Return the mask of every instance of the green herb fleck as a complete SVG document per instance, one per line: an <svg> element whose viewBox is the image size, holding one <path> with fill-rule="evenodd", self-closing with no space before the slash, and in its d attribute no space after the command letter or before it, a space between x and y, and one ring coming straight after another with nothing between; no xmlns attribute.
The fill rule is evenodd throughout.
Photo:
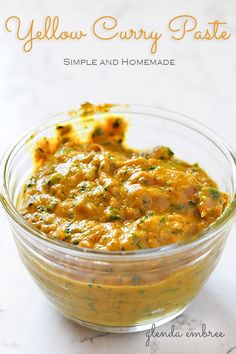
<svg viewBox="0 0 236 354"><path fill-rule="evenodd" d="M122 122L121 119L117 118L119 119L116 119L112 126L114 127L112 128L119 128Z"/></svg>
<svg viewBox="0 0 236 354"><path fill-rule="evenodd" d="M154 165L150 166L149 165L149 170L154 170L158 168L158 166Z"/></svg>
<svg viewBox="0 0 236 354"><path fill-rule="evenodd" d="M80 186L80 192L84 192L86 190L87 186L87 184L86 183L82 183Z"/></svg>
<svg viewBox="0 0 236 354"><path fill-rule="evenodd" d="M178 204L176 205L172 205L174 209L174 210L179 211L183 210L185 207L186 206L182 204Z"/></svg>
<svg viewBox="0 0 236 354"><path fill-rule="evenodd" d="M136 284L140 284L141 280L141 276L139 275L134 275L132 278L133 283Z"/></svg>
<svg viewBox="0 0 236 354"><path fill-rule="evenodd" d="M215 200L218 200L220 196L220 192L216 189L214 188L210 188L210 191L209 189L212 198Z"/></svg>
<svg viewBox="0 0 236 354"><path fill-rule="evenodd" d="M148 211L147 216L146 214L146 218L154 216L156 214L152 211Z"/></svg>
<svg viewBox="0 0 236 354"><path fill-rule="evenodd" d="M143 203L146 205L150 203L150 199L144 198L143 199Z"/></svg>
<svg viewBox="0 0 236 354"><path fill-rule="evenodd" d="M167 148L167 152L170 158L171 157L175 154L173 152L170 148Z"/></svg>
<svg viewBox="0 0 236 354"><path fill-rule="evenodd" d="M101 127L97 127L92 134L93 139L94 137L103 135L103 133L104 133L102 128Z"/></svg>
<svg viewBox="0 0 236 354"><path fill-rule="evenodd" d="M118 215L114 214L110 214L108 218L108 221L113 221L121 219L120 218Z"/></svg>
<svg viewBox="0 0 236 354"><path fill-rule="evenodd" d="M132 233L132 236L131 234L133 242L136 244L138 240L138 238L136 234L137 233Z"/></svg>
<svg viewBox="0 0 236 354"><path fill-rule="evenodd" d="M50 187L55 184L59 182L62 178L62 175L58 173L55 173L51 175L49 179L48 179L46 183L48 187Z"/></svg>
<svg viewBox="0 0 236 354"><path fill-rule="evenodd" d="M40 212L44 212L44 210L45 210L43 206L38 206L37 208Z"/></svg>
<svg viewBox="0 0 236 354"><path fill-rule="evenodd" d="M70 234L71 232L70 226L66 227L65 231L63 231L67 234Z"/></svg>
<svg viewBox="0 0 236 354"><path fill-rule="evenodd" d="M46 207L46 211L49 213L52 213L54 211L58 204L57 202L53 202L51 203Z"/></svg>
<svg viewBox="0 0 236 354"><path fill-rule="evenodd" d="M200 164L196 163L192 165L192 170L193 172L197 172L199 169L199 165Z"/></svg>
<svg viewBox="0 0 236 354"><path fill-rule="evenodd" d="M65 154L67 154L74 150L73 148L69 147L63 147L59 149L55 154L55 156L59 156Z"/></svg>
<svg viewBox="0 0 236 354"><path fill-rule="evenodd" d="M165 216L161 216L159 221L160 221L161 224L165 223L166 219L166 217Z"/></svg>
<svg viewBox="0 0 236 354"><path fill-rule="evenodd" d="M144 244L140 241L138 243L137 241L137 246L140 250L141 249L145 248Z"/></svg>
<svg viewBox="0 0 236 354"><path fill-rule="evenodd" d="M31 178L27 184L28 189L29 188L35 185L35 177L31 177Z"/></svg>

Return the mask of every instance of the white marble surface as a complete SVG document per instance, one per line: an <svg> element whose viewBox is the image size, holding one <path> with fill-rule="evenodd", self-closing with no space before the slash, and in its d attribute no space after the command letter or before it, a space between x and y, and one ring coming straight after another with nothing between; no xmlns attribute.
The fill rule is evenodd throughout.
<svg viewBox="0 0 236 354"><path fill-rule="evenodd" d="M1 46L0 65L0 149L2 150L17 137L40 120L52 114L76 107L85 100L96 102L126 102L158 105L184 113L212 127L235 148L236 115L235 90L236 70L235 66L236 58L235 38L236 34L236 0L175 1L133 0L108 1L57 0L0 0L0 42ZM183 333L189 329L200 330L202 323L206 323L208 330L225 332L224 338L187 339L183 338L172 338L152 339L149 347L145 346L145 333L122 335L106 335L74 325L57 313L38 290L20 261L3 210L0 209L1 236L0 241L0 354L56 354L124 353L192 353L207 352L211 354L219 354L236 353L236 290L235 271L236 227L233 228L220 263L203 290L182 316L173 322ZM64 27L88 26L94 19L105 14L116 16L127 29L129 24L152 28L163 28L169 18L182 13L189 13L199 18L201 26L205 26L206 21L217 18L228 21L233 40L223 43L219 42L196 43L191 40L177 44L166 39L161 43L157 58L176 58L176 66L163 68L149 67L113 67L109 68L64 67L62 61L64 57L81 58L122 58L150 58L146 43L130 45L114 42L109 45L92 39L78 45L67 43L37 43L31 55L23 53L13 36L5 32L2 24L8 16L17 15L27 20L36 17L40 23L46 15L58 15L62 18ZM160 330L170 330L171 324L165 324Z"/></svg>

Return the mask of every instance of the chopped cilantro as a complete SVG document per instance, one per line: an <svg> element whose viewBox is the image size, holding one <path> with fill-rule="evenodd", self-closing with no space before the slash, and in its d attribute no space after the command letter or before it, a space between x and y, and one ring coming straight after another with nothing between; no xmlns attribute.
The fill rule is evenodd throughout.
<svg viewBox="0 0 236 354"><path fill-rule="evenodd" d="M94 137L103 135L104 132L102 128L101 127L97 127L92 134L93 139Z"/></svg>
<svg viewBox="0 0 236 354"><path fill-rule="evenodd" d="M160 220L161 225L163 223L165 223L166 219L166 217L165 216L161 216L159 222Z"/></svg>
<svg viewBox="0 0 236 354"><path fill-rule="evenodd" d="M136 243L138 244L137 245L139 249L141 249L145 248L144 244L140 241Z"/></svg>
<svg viewBox="0 0 236 354"><path fill-rule="evenodd" d="M209 189L212 198L215 200L218 200L220 196L220 192L216 189L214 188L210 188L210 191Z"/></svg>
<svg viewBox="0 0 236 354"><path fill-rule="evenodd" d="M199 165L200 164L196 163L192 165L192 170L193 172L197 172L199 169Z"/></svg>
<svg viewBox="0 0 236 354"><path fill-rule="evenodd" d="M66 227L65 231L63 231L67 234L70 234L71 232L70 226Z"/></svg>
<svg viewBox="0 0 236 354"><path fill-rule="evenodd" d="M156 214L152 211L148 211L147 215L146 216L147 218L155 215Z"/></svg>
<svg viewBox="0 0 236 354"><path fill-rule="evenodd" d="M82 183L80 186L80 192L84 192L86 190L87 186L87 184L86 183Z"/></svg>
<svg viewBox="0 0 236 354"><path fill-rule="evenodd" d="M136 244L138 240L136 233L132 233L132 236L131 234L133 242Z"/></svg>
<svg viewBox="0 0 236 354"><path fill-rule="evenodd" d="M55 201L56 202L49 203L47 207L46 206L46 210L48 213L52 213L55 209L57 207L58 203Z"/></svg>
<svg viewBox="0 0 236 354"><path fill-rule="evenodd" d="M170 158L171 157L175 154L173 152L170 148L167 148L167 152Z"/></svg>
<svg viewBox="0 0 236 354"><path fill-rule="evenodd" d="M121 219L120 218L118 215L114 214L110 214L108 218L108 221L113 221Z"/></svg>
<svg viewBox="0 0 236 354"><path fill-rule="evenodd" d="M37 209L42 212L45 210L43 206L38 206Z"/></svg>
<svg viewBox="0 0 236 354"><path fill-rule="evenodd" d="M144 198L143 199L143 203L146 205L150 203L150 199Z"/></svg>
<svg viewBox="0 0 236 354"><path fill-rule="evenodd" d="M48 187L54 186L53 185L58 183L62 178L62 175L59 173L55 173L51 175L49 179L48 179L46 183Z"/></svg>
<svg viewBox="0 0 236 354"><path fill-rule="evenodd" d="M58 150L57 151L55 154L55 156L59 156L65 154L67 154L74 150L72 147L63 147Z"/></svg>
<svg viewBox="0 0 236 354"><path fill-rule="evenodd" d="M119 119L119 118L115 120L112 126L114 127L112 128L119 128L122 122L121 119Z"/></svg>
<svg viewBox="0 0 236 354"><path fill-rule="evenodd" d="M28 189L29 188L35 185L35 177L32 177L27 184Z"/></svg>

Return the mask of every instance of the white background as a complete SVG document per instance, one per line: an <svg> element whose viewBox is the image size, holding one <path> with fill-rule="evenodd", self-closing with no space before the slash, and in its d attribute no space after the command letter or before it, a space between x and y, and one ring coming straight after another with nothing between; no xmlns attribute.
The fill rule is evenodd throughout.
<svg viewBox="0 0 236 354"><path fill-rule="evenodd" d="M21 134L41 120L53 114L77 107L86 100L97 103L108 102L139 103L165 107L188 115L208 125L216 131L236 149L235 135L236 129L236 102L235 91L236 69L236 0L228 0L223 2L219 0L179 1L129 0L114 1L106 0L95 1L67 0L60 1L52 0L0 0L0 45L1 49L0 62L0 147L2 151ZM149 347L145 348L145 333L125 335L105 335L77 326L60 316L52 306L42 296L19 260L5 216L1 207L0 214L1 236L0 245L0 353L48 354L103 353L190 353L206 352L216 354L236 352L236 308L235 251L236 244L234 228L230 236L220 264L200 294L186 312L178 319L172 322L184 333L187 329L200 330L202 323L206 323L208 329L225 332L225 337L220 339L173 339L153 339ZM62 29L85 29L90 32L93 21L100 16L109 15L115 16L119 22L118 27L124 30L130 27L161 31L165 34L159 44L158 52L153 58L175 58L177 66L171 67L71 67L64 67L63 58L150 58L149 42L100 41L91 37L79 42L36 42L32 52L27 54L22 51L22 43L16 41L14 33L5 33L4 24L6 18L13 15L21 17L24 29L33 17L39 30L46 15L60 16ZM216 19L228 22L227 28L232 34L232 38L226 41L197 42L189 38L180 42L169 39L167 28L168 21L173 17L184 13L193 15L198 19L200 31L206 29L207 22ZM159 330L170 330L170 323Z"/></svg>

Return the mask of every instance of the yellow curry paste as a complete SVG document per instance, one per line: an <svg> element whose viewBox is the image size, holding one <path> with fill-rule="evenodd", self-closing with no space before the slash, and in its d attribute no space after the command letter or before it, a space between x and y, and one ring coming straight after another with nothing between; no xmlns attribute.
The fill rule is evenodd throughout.
<svg viewBox="0 0 236 354"><path fill-rule="evenodd" d="M173 243L188 241L205 229L219 217L228 203L228 195L220 191L214 181L196 164L192 165L175 158L173 153L169 148L161 146L148 151L140 151L129 148L124 143L127 122L124 118L112 116L96 124L86 141L82 141L72 125L56 125L56 137L52 139L45 138L39 141L35 149L35 168L34 173L24 188L19 204L19 210L26 219L50 238L58 239L78 246L100 250L118 251L135 250L158 247Z"/></svg>

